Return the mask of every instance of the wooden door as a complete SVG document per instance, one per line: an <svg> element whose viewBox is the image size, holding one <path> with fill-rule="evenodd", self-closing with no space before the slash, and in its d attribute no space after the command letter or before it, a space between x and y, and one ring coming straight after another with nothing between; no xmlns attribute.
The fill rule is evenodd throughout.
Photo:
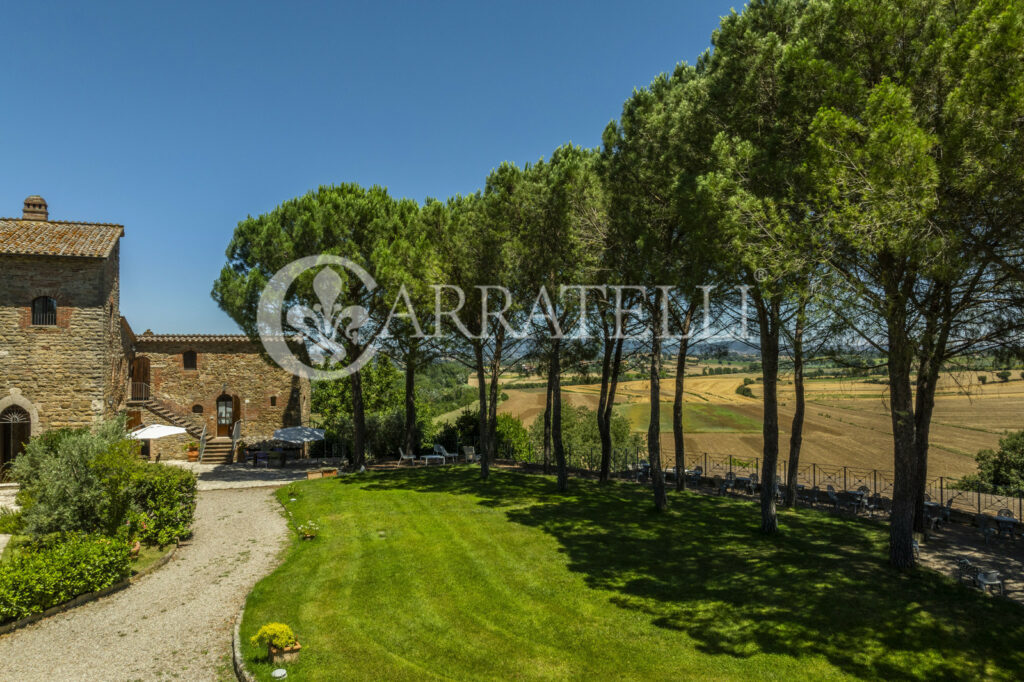
<svg viewBox="0 0 1024 682"><path fill-rule="evenodd" d="M234 401L231 396L223 395L217 399L217 437L230 437L232 427L234 423Z"/></svg>
<svg viewBox="0 0 1024 682"><path fill-rule="evenodd" d="M146 357L137 357L132 361L131 372L131 396L132 400L142 401L150 399L150 360Z"/></svg>

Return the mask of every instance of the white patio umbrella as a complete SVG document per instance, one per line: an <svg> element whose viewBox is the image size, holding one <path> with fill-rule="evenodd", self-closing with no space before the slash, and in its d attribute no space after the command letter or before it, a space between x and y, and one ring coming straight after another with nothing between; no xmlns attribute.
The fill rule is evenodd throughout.
<svg viewBox="0 0 1024 682"><path fill-rule="evenodd" d="M154 424L142 428L128 434L128 438L140 440L148 440L157 439L169 436L185 434L187 430L181 427L159 424Z"/></svg>
<svg viewBox="0 0 1024 682"><path fill-rule="evenodd" d="M325 431L321 429L303 426L295 426L276 430L273 435L275 439L287 442L296 443L302 443L325 440Z"/></svg>

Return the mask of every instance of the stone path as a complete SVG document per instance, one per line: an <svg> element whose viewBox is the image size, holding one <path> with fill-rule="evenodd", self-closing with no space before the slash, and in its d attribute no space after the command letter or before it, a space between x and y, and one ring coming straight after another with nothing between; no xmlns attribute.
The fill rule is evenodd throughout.
<svg viewBox="0 0 1024 682"><path fill-rule="evenodd" d="M255 582L274 568L289 531L270 487L243 488L200 492L193 539L181 545L170 563L143 578L128 589L0 637L0 678L13 680L152 680L157 679L216 680L230 674L229 656L233 620Z"/></svg>

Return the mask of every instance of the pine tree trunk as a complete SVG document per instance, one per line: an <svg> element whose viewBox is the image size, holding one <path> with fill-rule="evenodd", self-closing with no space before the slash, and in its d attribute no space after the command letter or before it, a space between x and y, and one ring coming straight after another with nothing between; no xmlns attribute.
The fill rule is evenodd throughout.
<svg viewBox="0 0 1024 682"><path fill-rule="evenodd" d="M913 551L915 503L918 489L916 434L913 398L911 386L911 370L913 351L904 331L905 319L897 313L888 323L888 349L890 407L894 441L894 473L892 511L890 530L890 564L901 570L912 569L916 563Z"/></svg>
<svg viewBox="0 0 1024 682"><path fill-rule="evenodd" d="M499 385L504 335L504 327L500 325L495 334L495 343L494 352L491 362L491 373L490 392L488 410L488 448L489 458L492 463L497 459L496 411L499 400Z"/></svg>
<svg viewBox="0 0 1024 682"><path fill-rule="evenodd" d="M415 436L417 419L415 399L415 378L417 358L416 346L414 344L410 349L407 357L405 379L405 417L404 450L407 455L413 455L417 445Z"/></svg>
<svg viewBox="0 0 1024 682"><path fill-rule="evenodd" d="M478 423L479 453L481 465L481 479L487 479L489 475L489 466L487 442L487 395L486 372L484 362L482 345L478 343L474 346L474 350L478 388Z"/></svg>
<svg viewBox="0 0 1024 682"><path fill-rule="evenodd" d="M602 451L601 458L600 481L607 482L610 478L610 471L613 445L611 437L611 424L618 379L621 363L624 339L611 339L606 332L605 338L606 348L605 357L611 356L610 360L602 365L602 385L597 418Z"/></svg>
<svg viewBox="0 0 1024 682"><path fill-rule="evenodd" d="M568 487L568 479L565 453L562 435L560 375L560 339L554 339L553 344L551 364L552 392L552 433L553 449L557 470L557 487L560 492L565 492Z"/></svg>
<svg viewBox="0 0 1024 682"><path fill-rule="evenodd" d="M546 476L550 474L551 448L551 429L553 378L552 371L553 367L549 357L547 384L546 387L546 399L544 415L543 450L543 472Z"/></svg>
<svg viewBox="0 0 1024 682"><path fill-rule="evenodd" d="M762 466L762 487L760 493L761 515L761 531L767 534L775 534L778 530L778 525L775 501L779 445L778 401L777 393L779 353L779 302L775 299L765 299L759 296L754 299L758 314L763 374L763 443Z"/></svg>
<svg viewBox="0 0 1024 682"><path fill-rule="evenodd" d="M353 466L357 468L362 467L365 463L365 436L366 432L365 413L362 389L361 372L357 370L351 376L353 415Z"/></svg>
<svg viewBox="0 0 1024 682"><path fill-rule="evenodd" d="M685 316L677 357L673 411L673 428L675 452L675 477L676 491L685 490L685 449L683 419L685 371L686 365L686 356L689 344L689 334L692 318L696 310L696 305L692 303Z"/></svg>
<svg viewBox="0 0 1024 682"><path fill-rule="evenodd" d="M656 511L665 511L668 506L664 478L662 470L660 452L660 383L661 361L661 339L656 331L652 336L652 353L650 365L650 416L648 432L648 454L654 497L654 503ZM652 329L661 330L660 318Z"/></svg>
<svg viewBox="0 0 1024 682"><path fill-rule="evenodd" d="M790 507L795 507L800 454L805 412L803 338L805 323L805 303L801 301L797 313L793 341L793 349L795 406L791 430L785 497L785 506Z"/></svg>

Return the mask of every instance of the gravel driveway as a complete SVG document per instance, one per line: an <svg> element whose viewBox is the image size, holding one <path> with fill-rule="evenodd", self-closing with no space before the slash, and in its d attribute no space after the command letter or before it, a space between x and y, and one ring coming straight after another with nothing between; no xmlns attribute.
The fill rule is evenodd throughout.
<svg viewBox="0 0 1024 682"><path fill-rule="evenodd" d="M202 491L198 499L194 537L181 545L170 562L123 591L0 637L0 678L7 680L151 680L156 679L215 680L231 674L229 655L233 620L254 583L273 569L287 535L287 527L270 487L252 487L240 489Z"/></svg>

